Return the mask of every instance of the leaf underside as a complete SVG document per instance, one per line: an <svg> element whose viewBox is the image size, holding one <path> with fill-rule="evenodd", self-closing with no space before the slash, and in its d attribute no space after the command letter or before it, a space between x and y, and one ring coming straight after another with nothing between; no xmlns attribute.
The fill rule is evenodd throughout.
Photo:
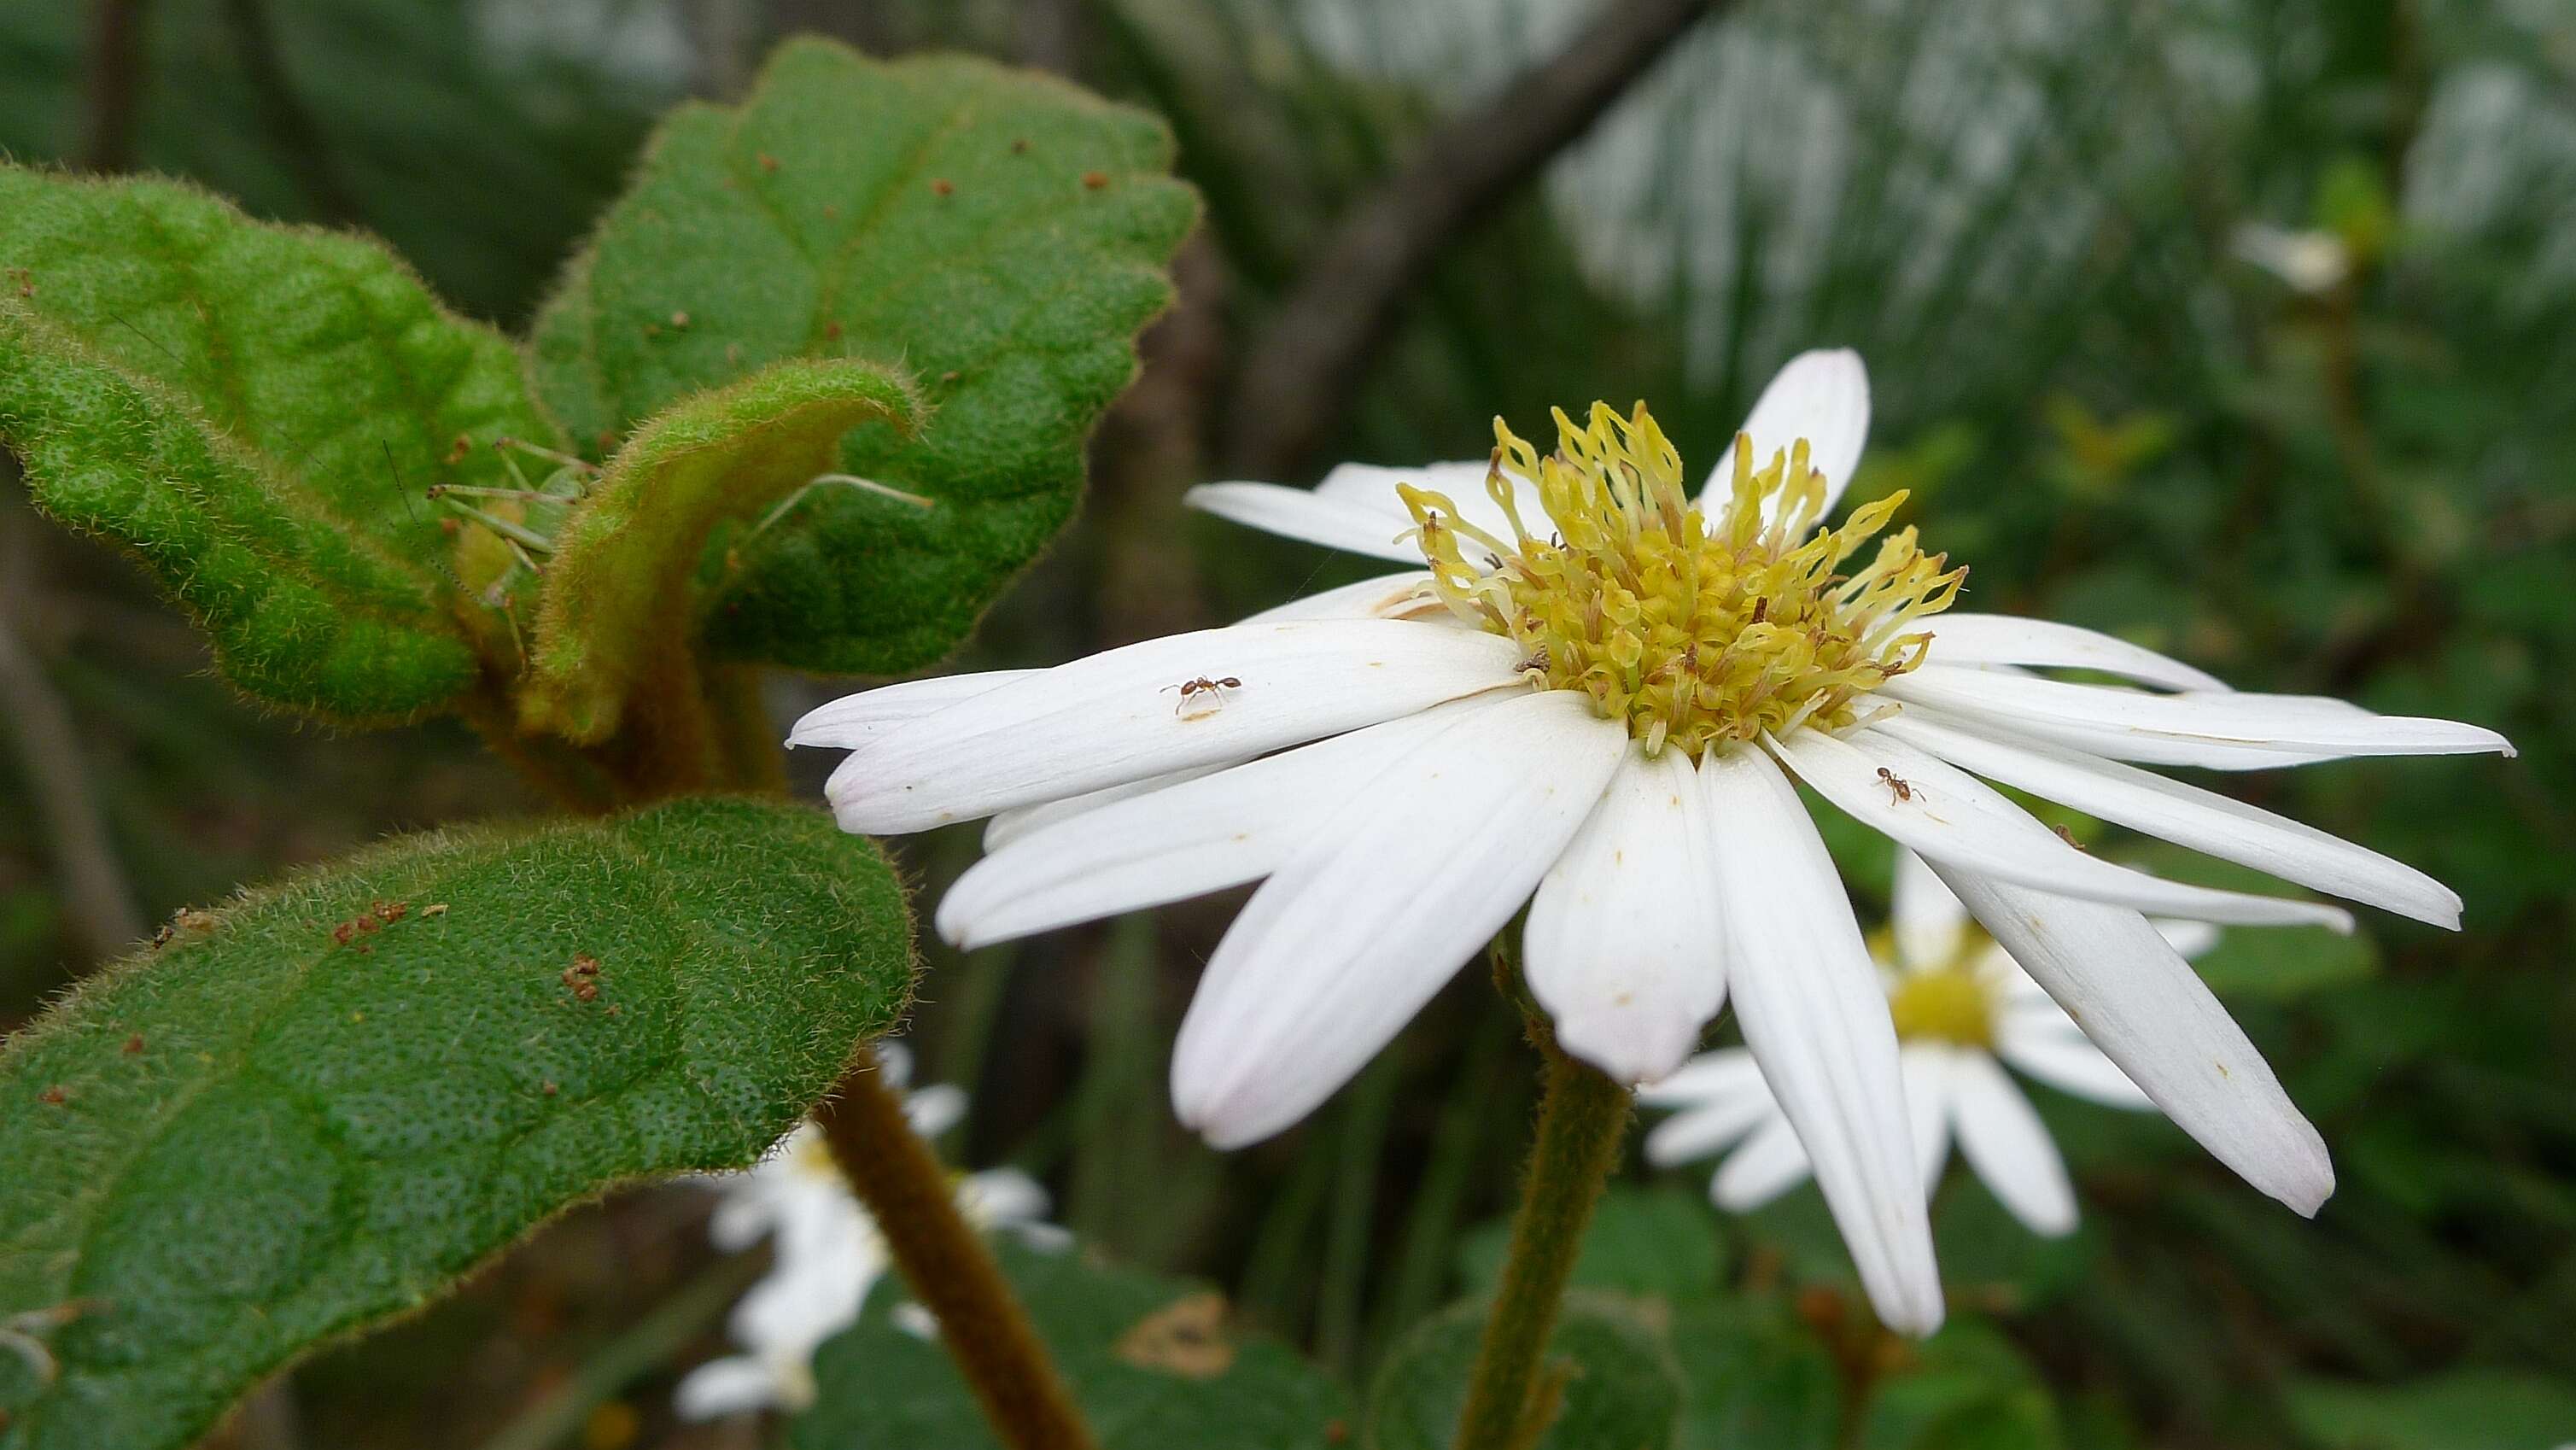
<svg viewBox="0 0 2576 1450"><path fill-rule="evenodd" d="M857 1042L888 1027L907 999L913 965L901 889L872 844L839 834L821 814L737 800L683 802L617 820L513 834L460 830L407 839L180 922L167 944L101 972L0 1051L0 1318L32 1313L60 1372L47 1383L20 1356L0 1352L0 1447L13 1450L156 1450L188 1444L259 1378L313 1345L420 1306L550 1215L629 1178L747 1164L822 1095Z"/></svg>

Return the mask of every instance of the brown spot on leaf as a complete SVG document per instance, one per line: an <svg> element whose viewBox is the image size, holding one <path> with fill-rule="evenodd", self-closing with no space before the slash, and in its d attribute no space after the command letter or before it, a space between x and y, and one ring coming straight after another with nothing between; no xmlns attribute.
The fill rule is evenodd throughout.
<svg viewBox="0 0 2576 1450"><path fill-rule="evenodd" d="M54 1085L47 1088L39 1094L39 1100L46 1104L56 1106L64 1105L68 1100L68 1092L62 1085Z"/></svg>
<svg viewBox="0 0 2576 1450"><path fill-rule="evenodd" d="M140 1033L128 1035L122 1046L122 1051L127 1055L138 1055L145 1050L145 1039Z"/></svg>
<svg viewBox="0 0 2576 1450"><path fill-rule="evenodd" d="M1113 1348L1118 1358L1134 1366L1195 1379L1208 1379L1223 1374L1235 1360L1236 1348L1224 1335L1225 1300L1213 1291L1185 1296L1138 1321L1121 1336Z"/></svg>
<svg viewBox="0 0 2576 1450"><path fill-rule="evenodd" d="M1081 179L1084 187L1088 189L1097 190L1104 188L1108 185L1109 177L1104 171L1092 170L1084 173Z"/></svg>
<svg viewBox="0 0 2576 1450"><path fill-rule="evenodd" d="M932 188L935 194L942 197L953 195L955 188L954 183L946 178L934 178L931 183Z"/></svg>
<svg viewBox="0 0 2576 1450"><path fill-rule="evenodd" d="M774 173L778 170L779 164L777 157L765 152L757 153L757 164L760 170L765 173Z"/></svg>

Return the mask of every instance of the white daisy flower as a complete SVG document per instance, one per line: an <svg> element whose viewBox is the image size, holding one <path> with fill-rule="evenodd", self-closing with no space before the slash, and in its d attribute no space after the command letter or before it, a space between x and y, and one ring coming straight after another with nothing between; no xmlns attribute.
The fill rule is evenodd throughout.
<svg viewBox="0 0 2576 1450"><path fill-rule="evenodd" d="M1899 1070L1926 1192L1939 1178L1954 1134L1967 1162L2007 1208L2037 1234L2054 1237L2073 1231L2079 1216L2065 1167L2035 1110L2002 1069L2006 1064L2063 1090L2113 1107L2150 1111L2154 1104L1968 914L1958 899L1914 852L1899 849L1891 906L1891 931L1871 938L1898 1043ZM1646 1156L1661 1167L1704 1159L1738 1144L1711 1180L1711 1197L1720 1207L1739 1212L1759 1207L1804 1181L1812 1171L1798 1136L1749 1051L1736 1047L1702 1055L1638 1094L1642 1104L1678 1110L1647 1135ZM2218 929L2204 923L2167 920L2155 925L2186 960L2216 944Z"/></svg>
<svg viewBox="0 0 2576 1450"><path fill-rule="evenodd" d="M802 1410L815 1396L811 1356L823 1342L855 1322L872 1287L892 1266L891 1252L876 1224L839 1172L819 1129L810 1122L796 1127L752 1170L708 1178L723 1196L710 1220L710 1237L719 1248L737 1253L770 1236L774 1243L774 1267L737 1302L728 1324L744 1353L706 1362L685 1376L675 1391L675 1408L684 1418L704 1419L765 1408ZM996 1169L959 1178L956 1198L968 1222L985 1231L1011 1229L1041 1244L1056 1243L1061 1231L1042 1222L1050 1207L1044 1188L1018 1170ZM907 1113L915 1132L933 1138L963 1118L967 1100L961 1089L940 1084L907 1095ZM910 1056L900 1044L878 1043L879 1068L897 1088L909 1078Z"/></svg>
<svg viewBox="0 0 2576 1450"><path fill-rule="evenodd" d="M2319 230L2294 230L2263 222L2247 222L2236 228L2230 243L2238 256L2272 273L2295 291L2312 296L2323 295L2342 285L2352 272L2352 256L2343 241L2332 233Z"/></svg>
<svg viewBox="0 0 2576 1450"><path fill-rule="evenodd" d="M2080 628L1999 616L1943 615L1962 579L1903 530L1846 570L1902 496L1823 527L1862 450L1870 405L1861 359L1838 350L1801 355L1774 380L1696 498L1653 419L1596 408L1545 460L1500 424L1490 462L1336 469L1314 490L1225 482L1192 491L1196 506L1291 537L1415 563L1416 570L1330 591L1227 627L1150 640L1042 671L923 680L844 698L806 716L789 743L849 748L826 790L844 829L887 835L991 816L986 857L953 886L936 916L942 934L968 948L1258 881L1185 1014L1171 1074L1178 1114L1220 1148L1287 1128L1334 1091L1527 904L1524 969L1564 1048L1626 1083L1656 1080L1680 1066L1730 993L1751 1051L1796 1131L1885 1321L1927 1331L1943 1313L1886 1003L1844 890L1792 781L1922 854L2034 977L2177 1122L2262 1190L2311 1213L2333 1184L2323 1145L2237 1027L2142 913L2234 923L2350 922L2336 907L2172 883L2077 852L1978 775L2303 884L2453 926L2459 900L2425 875L2363 848L2120 761L2246 769L2364 755L2506 750L2500 735L2449 721L2381 717L2335 700L2240 694L2182 663ZM2153 688L2062 682L2041 669L2085 669Z"/></svg>

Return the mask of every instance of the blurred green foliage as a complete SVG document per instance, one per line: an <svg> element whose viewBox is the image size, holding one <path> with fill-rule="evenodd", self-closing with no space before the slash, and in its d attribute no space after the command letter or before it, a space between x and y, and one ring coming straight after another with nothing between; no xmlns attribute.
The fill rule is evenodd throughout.
<svg viewBox="0 0 2576 1450"><path fill-rule="evenodd" d="M2576 1366L2576 868L2576 77L2576 17L2512 0L2215 0L2179 5L1753 1L1684 44L1596 134L1440 261L1371 365L1332 456L1401 462L1481 452L1494 412L1526 428L1551 404L1648 397L1691 458L1710 458L1774 364L1803 345L1855 344L1872 360L1878 422L1856 497L1907 487L1928 544L1974 566L1969 608L2036 611L2175 651L2249 688L2320 692L2504 729L2520 760L2359 762L2232 780L2244 796L2424 866L2467 899L2459 937L2373 917L2356 940L2235 932L2207 968L2336 1152L2342 1187L2312 1225L2245 1191L2158 1120L2034 1093L2079 1182L2087 1221L2068 1241L2033 1241L1955 1170L1934 1208L1959 1329L1895 1366L1870 1359L1845 1257L1811 1188L1741 1220L1697 1210L1695 1176L1659 1188L1701 1214L1726 1298L1674 1303L1667 1335L1693 1433L1722 1445L1934 1444L2546 1450L2567 1440ZM1462 982L1345 1095L1285 1140L1219 1159L1178 1132L1161 1097L1173 1023L1230 900L932 964L920 1026L929 1075L976 1087L979 1112L951 1149L1043 1172L1084 1235L1130 1263L1218 1279L1251 1321L1312 1348L1347 1385L1365 1385L1410 1322L1473 1288L1459 1249L1506 1204L1527 1122L1529 1062L1490 992ZM1219 467L1225 377L1334 216L1442 115L1563 35L1574 7L1545 0L1099 0L1082 5L893 3L834 21L876 51L943 45L1046 61L1167 116L1208 216L1142 383L1099 438L1084 518L986 622L969 664L1039 664L1153 629L1225 618L1373 568L1174 513L1170 495ZM796 6L560 5L503 26L486 9L334 0L275 6L267 25L316 145L284 140L230 3L162 0L154 14L136 154L278 217L361 220L479 315L517 321L621 180L650 112L683 87L728 93L768 32L817 18ZM392 748L289 734L231 709L107 564L58 556L53 678L96 734L100 790L139 895L159 910L404 820L514 806L441 732ZM609 1340L622 1304L669 1290L683 1232L654 1200L558 1231L560 1273L537 1255L403 1332L400 1355L357 1348L298 1376L309 1416L372 1443L425 1444L390 1403L448 1405L461 1375L489 1390L437 1443L503 1423L531 1384ZM18 6L0 18L0 146L33 160L81 149L74 11ZM40 841L0 841L0 1012L33 1003L71 954ZM2309 290L2248 255L2248 224L2319 234L2344 260L2340 279ZM966 832L922 843L908 864L931 893L974 856ZM1858 832L1830 834L1872 911L1888 869ZM630 1232L662 1275L582 1270ZM672 1435L654 1381L635 1387L649 1437Z"/></svg>

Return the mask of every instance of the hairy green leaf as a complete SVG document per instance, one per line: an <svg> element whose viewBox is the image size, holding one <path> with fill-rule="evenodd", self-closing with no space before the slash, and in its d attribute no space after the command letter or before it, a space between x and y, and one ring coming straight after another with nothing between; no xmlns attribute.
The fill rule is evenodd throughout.
<svg viewBox="0 0 2576 1450"><path fill-rule="evenodd" d="M1556 1377L1558 1408L1553 1419L1533 1443L1533 1450L1641 1450L1672 1445L1682 1407L1682 1383L1674 1355L1659 1334L1620 1300L1580 1293L1567 1297L1540 1373ZM1488 1310L1482 1302L1455 1305L1420 1324L1391 1350L1371 1389L1361 1441L1364 1450L1448 1450L1456 1435Z"/></svg>
<svg viewBox="0 0 2576 1450"><path fill-rule="evenodd" d="M20 305L0 299L0 444L19 455L35 502L68 527L115 540L139 556L208 632L224 675L245 692L271 703L348 721L401 718L433 711L473 683L474 654L439 606L427 581L301 507L263 472L257 459L229 443L186 403L160 385L128 373Z"/></svg>
<svg viewBox="0 0 2576 1450"><path fill-rule="evenodd" d="M1676 1446L1683 1450L1829 1450L1836 1445L1843 1411L1843 1389L1833 1355L1810 1328L1775 1297L1740 1292L1729 1297L1710 1297L1675 1307L1669 1332L1685 1384L1685 1409Z"/></svg>
<svg viewBox="0 0 2576 1450"><path fill-rule="evenodd" d="M878 421L909 437L918 426L920 407L902 376L862 361L784 362L733 385L689 398L647 423L618 453L562 524L541 588L532 677L521 696L522 724L588 744L613 733L628 696L648 669L675 669L692 655L701 608L695 573L710 540L725 524L751 522L834 469L841 437L859 424ZM914 507L882 498L868 501L880 511Z"/></svg>
<svg viewBox="0 0 2576 1450"><path fill-rule="evenodd" d="M1191 1283L1098 1264L1077 1251L1042 1252L1004 1241L995 1248L1106 1450L1315 1450L1347 1437L1351 1406L1338 1385L1282 1344L1260 1337L1238 1337L1216 1292ZM992 1450L997 1445L973 1397L938 1344L894 1323L891 1310L904 1296L900 1284L881 1280L858 1324L824 1345L814 1359L819 1399L791 1424L783 1442L791 1450Z"/></svg>
<svg viewBox="0 0 2576 1450"><path fill-rule="evenodd" d="M840 672L891 672L923 665L950 650L1000 588L1071 516L1083 477L1083 445L1095 419L1134 373L1134 335L1170 297L1161 267L1196 218L1194 195L1167 175L1173 144L1160 122L1053 79L955 55L875 62L832 42L800 40L781 48L741 107L683 107L656 134L632 192L610 213L535 327L539 394L574 435L599 451L676 399L780 358L847 355L898 365L918 380L936 415L917 440L884 426L859 429L844 444L845 471L937 500L928 511L891 510L843 491L819 491L749 547L710 629L719 651L734 659Z"/></svg>
<svg viewBox="0 0 2576 1450"><path fill-rule="evenodd" d="M1725 1247L1714 1215L1702 1195L1670 1185L1648 1188L1618 1184L1605 1192L1586 1231L1570 1282L1572 1288L1681 1301L1716 1293ZM1490 1293L1499 1281L1509 1246L1510 1222L1507 1217L1480 1226L1465 1237L1457 1253L1463 1280L1474 1293Z"/></svg>
<svg viewBox="0 0 2576 1450"><path fill-rule="evenodd" d="M824 1093L856 1043L890 1024L906 1000L913 963L901 890L872 844L839 834L822 815L743 800L681 802L610 822L515 833L460 831L410 838L178 922L167 942L94 978L0 1050L0 1318L25 1327L41 1351L0 1355L0 1445L10 1450L155 1450L187 1444L259 1377L316 1343L421 1305L550 1214L628 1178L748 1164Z"/></svg>
<svg viewBox="0 0 2576 1450"><path fill-rule="evenodd" d="M177 182L97 181L0 164L0 299L17 311L0 330L11 395L0 401L0 443L23 455L39 505L134 550L217 637L233 680L248 692L282 705L355 720L410 716L438 706L471 678L463 633L439 616L456 606L446 530L422 493L433 481L505 485L496 439L553 437L527 393L516 348L497 332L453 316L381 245L355 236L252 222L229 204ZM330 664L302 666L294 658L315 651L316 600L363 615ZM385 679L358 664L394 623L411 633L391 643ZM325 546L324 531L347 534L346 546Z"/></svg>

